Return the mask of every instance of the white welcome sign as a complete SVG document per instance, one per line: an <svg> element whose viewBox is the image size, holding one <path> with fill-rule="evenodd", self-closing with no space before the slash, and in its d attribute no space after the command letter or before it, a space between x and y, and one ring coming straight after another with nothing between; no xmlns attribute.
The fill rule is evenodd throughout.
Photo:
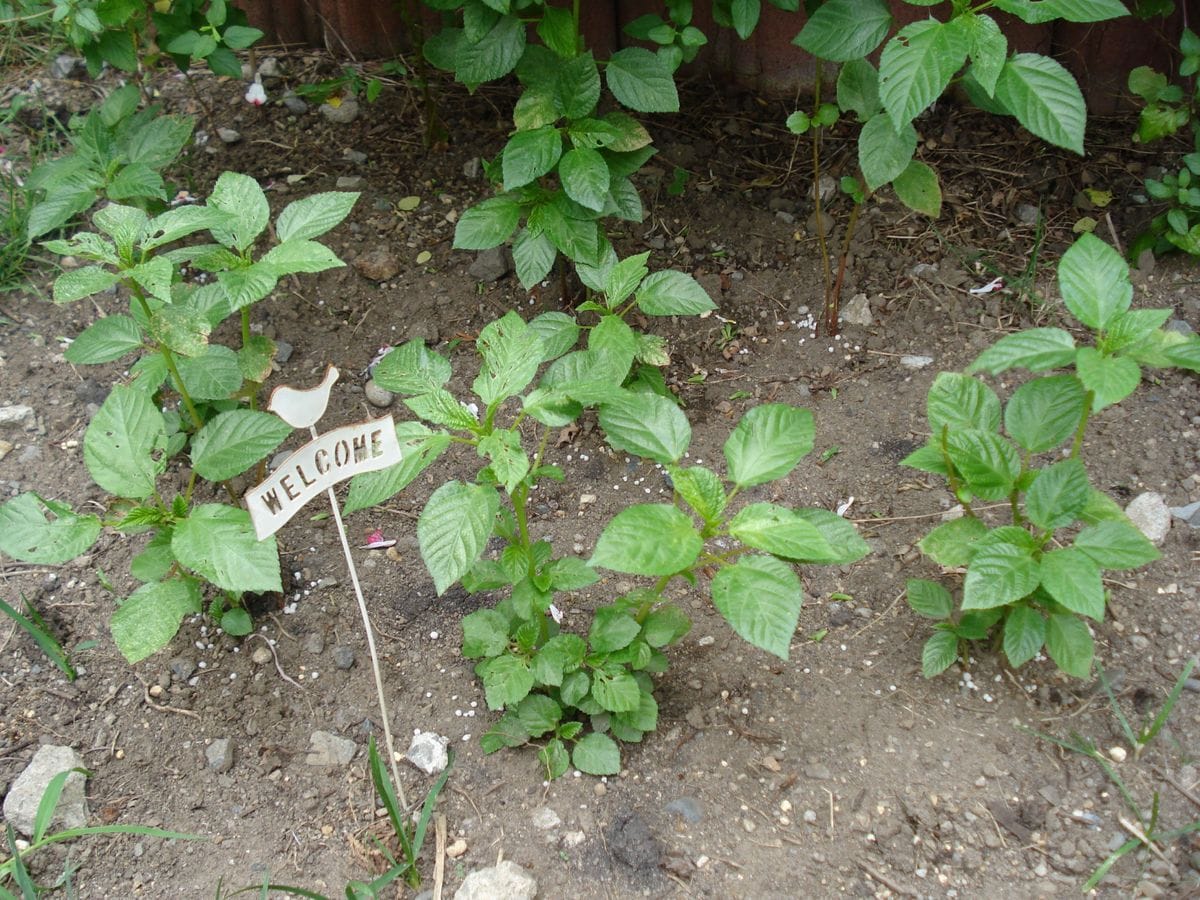
<svg viewBox="0 0 1200 900"><path fill-rule="evenodd" d="M287 522L310 500L341 481L360 473L386 468L401 461L401 450L397 441L393 419L389 416L342 427L326 432L296 451L283 461L265 481L245 493L245 500L259 540L274 533Z"/></svg>
<svg viewBox="0 0 1200 900"><path fill-rule="evenodd" d="M407 807L397 766L380 666L370 619L333 486L356 474L382 469L399 462L402 456L391 415L342 427L318 435L315 426L325 412L332 387L340 374L335 367L329 366L321 383L313 389L299 389L284 385L274 388L265 407L294 428L308 428L313 440L289 456L265 481L245 493L244 498L259 540L274 533L311 499L322 492L327 494L364 625L382 719L382 725L394 784L402 806Z"/></svg>

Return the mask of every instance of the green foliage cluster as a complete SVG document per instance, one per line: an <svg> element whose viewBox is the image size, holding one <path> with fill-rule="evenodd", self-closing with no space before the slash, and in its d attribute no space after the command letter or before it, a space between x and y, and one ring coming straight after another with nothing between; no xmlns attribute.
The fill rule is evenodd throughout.
<svg viewBox="0 0 1200 900"><path fill-rule="evenodd" d="M1179 42L1182 58L1178 73L1181 78L1190 79L1190 91L1180 84L1172 83L1166 75L1148 66L1137 67L1129 73L1128 89L1144 102L1134 140L1146 144L1168 137L1190 127L1193 137L1193 151L1182 156L1182 166L1175 172L1166 172L1161 179L1147 178L1144 185L1150 198L1166 205L1166 210L1153 218L1145 230L1129 247L1132 260L1148 248L1157 254L1176 249L1195 257L1200 256L1200 115L1200 37L1186 27Z"/></svg>
<svg viewBox="0 0 1200 900"><path fill-rule="evenodd" d="M72 342L65 355L72 364L100 364L138 353L128 384L115 385L89 425L84 438L84 461L94 482L113 497L104 516L76 513L64 504L26 492L0 506L0 549L13 558L44 564L61 562L87 551L106 525L124 533L153 533L150 541L131 563L131 573L144 584L121 603L110 621L115 642L130 662L139 661L167 644L186 615L202 611L202 585L209 583L221 591L208 609L230 634L248 634L252 622L240 603L242 593L281 590L280 568L274 540L257 541L247 512L236 506L196 499L197 478L222 483L259 463L292 432L277 416L255 409L257 392L269 373L277 349L271 339L249 332L250 307L273 290L279 278L302 272L319 272L343 263L316 239L343 220L359 196L352 193L319 193L289 204L274 221L274 245L256 258L255 247L271 220L266 196L252 177L224 172L204 205L185 205L151 216L139 208L110 202L91 218L96 229L44 244L51 251L89 263L64 272L54 283L54 301L67 304L122 286L129 294L129 310L101 317ZM211 333L233 316L241 317L242 345L237 350L209 340ZM166 470L186 449L192 472L186 486L171 495ZM206 231L211 242L178 246L178 241ZM171 396L179 398L178 409L166 403ZM199 277L184 279L182 266Z"/></svg>
<svg viewBox="0 0 1200 900"><path fill-rule="evenodd" d="M858 138L858 178L843 179L842 189L858 204L869 194L890 183L900 201L916 211L936 218L941 209L941 189L933 168L915 158L918 140L913 121L935 103L951 85L958 84L974 104L987 111L1016 118L1026 129L1049 143L1082 154L1086 115L1084 100L1074 77L1053 58L1036 53L1010 53L1007 36L989 10L998 9L1032 25L1059 20L1096 23L1129 14L1120 0L1001 0L977 4L954 3L945 22L931 17L908 24L892 33L893 17L885 0L827 0L817 6L794 42L820 60L837 63L836 104L818 102L813 114L798 110L788 118L788 128L797 133L835 124L841 116L853 113L861 127ZM938 6L937 0L907 0L912 6ZM867 59L881 48L878 68Z"/></svg>
<svg viewBox="0 0 1200 900"><path fill-rule="evenodd" d="M174 162L191 139L194 122L189 116L164 115L157 104L139 110L140 93L133 84L117 89L85 115L72 118L67 136L72 150L64 156L41 163L31 171L25 185L35 198L27 217L25 238L29 241L60 229L91 208L101 197L156 211L165 209L169 196L161 171Z"/></svg>
<svg viewBox="0 0 1200 900"><path fill-rule="evenodd" d="M24 3L24 15L31 16L47 13L55 27L86 60L90 74L97 75L105 63L126 72L137 73L145 66L154 64L160 55L168 56L184 73L195 62L204 61L215 74L240 78L241 68L234 51L247 49L264 35L260 30L249 26L244 12L226 0L161 0L151 3L140 0L54 0L50 3Z"/></svg>
<svg viewBox="0 0 1200 900"><path fill-rule="evenodd" d="M726 475L681 463L691 441L691 426L674 400L657 392L646 370L666 354L659 339L633 331L623 318L634 308L647 315L693 314L712 305L691 277L673 272L647 273L644 255L617 263L609 273L597 322L587 327L563 312L544 313L526 323L513 311L482 329L476 344L482 363L472 386L477 412L448 391L451 361L414 340L388 353L373 372L376 383L403 396L404 402L426 424L400 423L396 435L408 452L396 467L352 479L347 511L378 504L402 489L453 443L472 447L484 461L474 482L448 481L432 493L417 522L419 548L439 594L458 581L470 592L503 590L507 595L495 606L465 617L463 655L476 660L489 707L506 713L482 738L486 752L538 740L547 777L559 777L572 765L589 774L613 774L621 768L618 741L637 742L658 723L652 675L668 668L663 650L688 633L690 620L664 593L677 576L694 585L698 571L711 567L713 603L737 633L752 644L786 659L801 605L801 584L791 567L796 563L846 563L868 550L849 523L824 510L791 510L769 503L752 503L733 513L731 502L742 490L785 477L813 445L811 414L779 403L756 407L746 414L725 443ZM661 464L672 478L674 503L631 505L608 522L590 560L554 556L551 544L532 537L528 514L529 499L542 481L564 479L561 469L542 463L549 431L569 425L588 407L594 407L611 447ZM597 608L586 637L560 631L556 596L597 583L597 567L655 580ZM494 536L504 545L495 559L482 556ZM536 451L525 449L530 425L536 436ZM584 331L587 346L573 350Z"/></svg>
<svg viewBox="0 0 1200 900"><path fill-rule="evenodd" d="M940 621L922 653L925 676L940 674L965 652L967 644L997 633L1009 664L1020 667L1044 650L1063 671L1080 678L1089 676L1095 650L1086 620L1103 621L1107 602L1103 572L1136 568L1159 557L1157 551L1111 499L1090 484L1081 454L1090 416L1127 398L1140 384L1143 366L1200 370L1200 339L1161 328L1172 313L1170 309L1133 309L1128 267L1117 252L1092 235L1083 235L1064 255L1058 269L1059 289L1068 312L1094 336L1094 343L1079 345L1068 331L1055 327L1032 328L1004 336L975 360L967 371L995 375L1021 368L1039 376L1018 386L1004 405L989 384L971 374L939 373L927 396L930 441L902 461L905 465L944 477L965 514L934 529L918 544L927 557L947 568L966 568L958 614L951 593L938 582L916 579L908 581L908 602L917 613ZM1007 501L1009 522L991 525L972 505L979 501Z"/></svg>

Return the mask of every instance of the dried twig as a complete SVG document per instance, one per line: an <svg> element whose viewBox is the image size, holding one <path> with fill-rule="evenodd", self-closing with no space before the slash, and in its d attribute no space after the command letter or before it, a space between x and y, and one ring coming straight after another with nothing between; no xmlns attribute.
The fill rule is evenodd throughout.
<svg viewBox="0 0 1200 900"><path fill-rule="evenodd" d="M272 656L276 670L282 679L303 691L305 687L294 680L283 670L278 658L275 648L271 641L263 635L258 633L252 633L248 637L261 639L268 648Z"/></svg>

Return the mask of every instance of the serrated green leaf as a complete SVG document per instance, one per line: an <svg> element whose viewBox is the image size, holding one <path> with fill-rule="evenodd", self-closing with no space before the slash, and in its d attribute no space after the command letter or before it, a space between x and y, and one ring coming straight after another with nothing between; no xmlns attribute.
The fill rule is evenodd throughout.
<svg viewBox="0 0 1200 900"><path fill-rule="evenodd" d="M847 565L860 559L870 553L870 548L857 532L853 524L842 517L828 510L813 508L792 509L794 515L810 523L819 531L830 548L831 552L829 556L801 558L801 562L835 565Z"/></svg>
<svg viewBox="0 0 1200 900"><path fill-rule="evenodd" d="M628 646L640 633L641 627L628 610L612 606L605 606L596 610L588 637L588 642L593 652L600 653L610 653Z"/></svg>
<svg viewBox="0 0 1200 900"><path fill-rule="evenodd" d="M238 409L220 413L206 423L193 438L191 452L193 468L203 477L215 482L225 481L243 472L275 450L291 433L292 427L273 414L249 409Z"/></svg>
<svg viewBox="0 0 1200 900"><path fill-rule="evenodd" d="M837 105L843 110L854 111L862 123L870 120L881 108L878 90L878 73L874 66L864 58L849 59L840 67L837 83Z"/></svg>
<svg viewBox="0 0 1200 900"><path fill-rule="evenodd" d="M605 734L591 733L578 740L571 753L572 764L580 771L590 775L598 776L617 775L620 770L620 751L616 743Z"/></svg>
<svg viewBox="0 0 1200 900"><path fill-rule="evenodd" d="M1007 605L1028 596L1038 585L1040 578L1038 563L1027 549L1008 543L997 543L990 546L979 546L971 558L963 586L962 610L982 610Z"/></svg>
<svg viewBox="0 0 1200 900"><path fill-rule="evenodd" d="M1161 555L1151 542L1135 527L1125 521L1109 520L1098 522L1081 530L1073 542L1074 549L1086 554L1103 569L1120 570L1137 568L1158 559Z"/></svg>
<svg viewBox="0 0 1200 900"><path fill-rule="evenodd" d="M438 389L425 394L404 398L403 403L419 417L434 424L464 430L475 431L479 430L479 423L475 416L447 391L442 389Z"/></svg>
<svg viewBox="0 0 1200 900"><path fill-rule="evenodd" d="M568 634L559 634L549 639L536 653L532 662L533 673L538 683L554 687L563 686L573 673L583 675L582 693L586 694L590 687L590 681L585 673L577 672L583 662L587 649L586 643L578 635ZM567 698L567 693L565 689L561 695L565 704L574 705Z"/></svg>
<svg viewBox="0 0 1200 900"><path fill-rule="evenodd" d="M1039 453L1054 449L1074 435L1081 421L1085 408L1085 390L1079 379L1071 375L1040 377L1024 384L1011 397L1004 411L1005 427L1010 436L1024 449L1031 453Z"/></svg>
<svg viewBox="0 0 1200 900"><path fill-rule="evenodd" d="M44 500L33 492L23 492L0 506L0 551L12 558L24 562L53 565L65 562L78 556L90 548L100 534L101 524L97 515L77 515L66 505ZM52 513L53 518L48 518L46 512Z"/></svg>
<svg viewBox="0 0 1200 900"><path fill-rule="evenodd" d="M154 493L156 477L165 469L166 460L155 456L166 444L166 425L162 414L145 394L131 387L116 385L89 424L84 440L84 461L94 481L105 490L120 497L142 500Z"/></svg>
<svg viewBox="0 0 1200 900"><path fill-rule="evenodd" d="M521 724L519 718L515 712L509 711L482 735L480 741L481 748L485 754L494 752L505 747L511 748L521 746L529 740L529 736Z"/></svg>
<svg viewBox="0 0 1200 900"><path fill-rule="evenodd" d="M1091 492L1086 471L1081 461L1077 459L1065 459L1041 471L1025 496L1026 513L1031 522L1044 529L1053 530L1073 523L1086 506Z"/></svg>
<svg viewBox="0 0 1200 900"><path fill-rule="evenodd" d="M1090 678L1094 653L1094 643L1086 624L1081 620L1072 615L1062 614L1054 614L1049 617L1046 633L1046 649L1050 656L1062 671L1077 678Z"/></svg>
<svg viewBox="0 0 1200 900"><path fill-rule="evenodd" d="M197 310L183 306L165 306L152 313L147 324L147 329L154 340L183 356L188 357L198 356L205 350L211 326Z"/></svg>
<svg viewBox="0 0 1200 900"><path fill-rule="evenodd" d="M879 77L879 98L897 128L909 123L941 96L956 72L963 66L970 48L970 40L961 16L944 23L931 19L914 22L902 28L885 46L880 58Z"/></svg>
<svg viewBox="0 0 1200 900"><path fill-rule="evenodd" d="M977 518L969 515L938 525L917 544L920 550L940 565L947 568L954 568L967 566L977 541L987 533L987 526Z"/></svg>
<svg viewBox="0 0 1200 900"><path fill-rule="evenodd" d="M1079 347L1076 356L1076 371L1085 388L1093 393L1092 410L1097 411L1121 401L1133 393L1141 382L1141 370L1137 363L1127 357L1102 356L1094 347Z"/></svg>
<svg viewBox="0 0 1200 900"><path fill-rule="evenodd" d="M875 50L891 28L892 16L886 4L880 0L830 0L817 7L793 42L814 56L834 62L844 62L868 56Z"/></svg>
<svg viewBox="0 0 1200 900"><path fill-rule="evenodd" d="M610 174L605 160L597 150L584 147L577 147L564 153L558 165L558 174L567 196L585 208L598 212L603 211L609 191Z"/></svg>
<svg viewBox="0 0 1200 900"><path fill-rule="evenodd" d="M110 620L110 628L116 645L129 664L136 664L168 645L178 631L184 617L201 611L201 598L198 585L194 580L177 578L168 581L145 584L120 604Z"/></svg>
<svg viewBox="0 0 1200 900"><path fill-rule="evenodd" d="M490 709L495 710L515 705L529 695L534 683L534 679L527 662L522 658L507 653L488 660L479 667L479 672L484 684L486 701Z"/></svg>
<svg viewBox="0 0 1200 900"><path fill-rule="evenodd" d="M529 472L530 462L521 445L519 433L501 429L481 438L477 446L477 453L488 458L492 472L498 482L503 485L506 491L511 495Z"/></svg>
<svg viewBox="0 0 1200 900"><path fill-rule="evenodd" d="M454 57L454 71L457 80L468 85L475 85L498 79L513 71L526 47L526 26L517 16L505 15L499 18L494 26L477 42L462 41Z"/></svg>
<svg viewBox="0 0 1200 900"><path fill-rule="evenodd" d="M266 227L269 219L269 206L263 190L254 179L246 175L228 171L221 174L208 199L208 205L228 214L231 218L228 227L217 226L210 229L216 238L224 244L243 252L250 247Z"/></svg>
<svg viewBox="0 0 1200 900"><path fill-rule="evenodd" d="M329 248L319 242L294 238L274 246L259 259L258 264L265 273L279 277L296 273L316 273L346 265Z"/></svg>
<svg viewBox="0 0 1200 900"><path fill-rule="evenodd" d="M1010 611L1005 621L1003 640L1003 650L1011 666L1017 668L1032 659L1039 653L1045 643L1046 631L1046 621L1041 613L1027 606L1017 606Z"/></svg>
<svg viewBox="0 0 1200 900"><path fill-rule="evenodd" d="M703 543L690 518L671 505L638 504L625 508L610 521L602 533L588 565L631 574L660 576L675 574L693 565L698 557Z"/></svg>
<svg viewBox="0 0 1200 900"><path fill-rule="evenodd" d="M699 315L717 307L704 289L692 276L673 270L663 270L647 276L636 291L636 301L639 309L648 315Z"/></svg>
<svg viewBox="0 0 1200 900"><path fill-rule="evenodd" d="M972 429L965 429L951 432L946 439L946 451L955 468L972 493L985 500L998 500L1006 498L1010 493L1021 470L1020 454L1012 444L1000 436L991 432Z"/></svg>
<svg viewBox="0 0 1200 900"><path fill-rule="evenodd" d="M476 346L483 359L480 372L473 384L473 391L488 405L515 395L524 389L533 378L544 356L544 349L540 336L524 322L517 313L511 311L484 327L477 338Z"/></svg>
<svg viewBox="0 0 1200 900"><path fill-rule="evenodd" d="M996 82L995 97L1030 132L1054 145L1083 154L1083 139L1086 120L1085 102L1075 80L1063 66L1049 57L1031 53L1021 53L1008 58Z"/></svg>
<svg viewBox="0 0 1200 900"><path fill-rule="evenodd" d="M925 617L940 620L946 620L952 615L954 606L951 594L941 585L932 581L921 579L908 579L906 590L909 606L917 613Z"/></svg>
<svg viewBox="0 0 1200 900"><path fill-rule="evenodd" d="M513 197L497 195L465 210L456 225L453 246L456 250L481 250L496 247L509 238L518 225L523 208Z"/></svg>
<svg viewBox="0 0 1200 900"><path fill-rule="evenodd" d="M79 364L95 364L112 361L132 351L142 347L142 333L136 322L129 316L116 314L102 317L87 328L71 343L64 355L68 362Z"/></svg>
<svg viewBox="0 0 1200 900"><path fill-rule="evenodd" d="M994 19L985 14L974 14L965 18L970 44L969 54L972 61L972 72L976 82L988 96L992 96L995 90L995 86L1008 55L1008 41L1001 29Z"/></svg>
<svg viewBox="0 0 1200 900"><path fill-rule="evenodd" d="M107 290L117 284L120 276L99 266L86 266L66 271L55 280L53 290L53 299L55 303L62 304L69 303Z"/></svg>
<svg viewBox="0 0 1200 900"><path fill-rule="evenodd" d="M740 510L727 525L732 536L746 545L771 554L791 559L812 559L827 558L833 554L833 549L815 526L790 510L770 503L753 503Z"/></svg>
<svg viewBox="0 0 1200 900"><path fill-rule="evenodd" d="M1105 610L1105 594L1099 565L1087 554L1078 549L1066 548L1044 554L1040 562L1041 586L1062 606L1072 611L1103 622Z"/></svg>
<svg viewBox="0 0 1200 900"><path fill-rule="evenodd" d="M558 252L553 243L541 232L536 233L526 228L522 228L513 241L512 250L514 265L517 276L525 290L531 290L548 276L552 269Z"/></svg>
<svg viewBox="0 0 1200 900"><path fill-rule="evenodd" d="M609 308L615 307L628 298L647 276L649 271L646 265L650 252L646 251L619 261L609 272L605 280L605 301Z"/></svg>
<svg viewBox="0 0 1200 900"><path fill-rule="evenodd" d="M688 448L691 440L691 429L686 416L673 401L658 395L624 391L618 398L599 406L599 423L605 432L608 443L614 448L665 464L676 462Z"/></svg>
<svg viewBox="0 0 1200 900"><path fill-rule="evenodd" d="M959 639L953 632L945 631L938 631L925 642L922 653L922 673L924 678L932 678L946 670L957 661Z"/></svg>
<svg viewBox="0 0 1200 900"><path fill-rule="evenodd" d="M562 717L562 708L551 698L542 694L531 694L519 702L516 711L519 719L531 738L536 738L555 729Z"/></svg>
<svg viewBox="0 0 1200 900"><path fill-rule="evenodd" d="M740 487L747 487L772 481L787 475L812 448L815 432L811 412L779 403L767 403L748 410L726 440L723 449L727 463L730 480Z"/></svg>
<svg viewBox="0 0 1200 900"><path fill-rule="evenodd" d="M937 174L931 167L917 160L912 160L903 171L893 179L892 184L898 198L911 209L933 218L940 216L942 197Z"/></svg>
<svg viewBox="0 0 1200 900"><path fill-rule="evenodd" d="M880 112L868 120L861 130L858 143L859 165L868 188L875 190L900 175L909 166L916 148L917 138L915 130L906 120L898 129L889 113Z"/></svg>
<svg viewBox="0 0 1200 900"><path fill-rule="evenodd" d="M554 169L562 155L562 139L557 129L550 124L530 131L519 131L508 140L502 155L502 167L504 190L512 191L529 184Z"/></svg>
<svg viewBox="0 0 1200 900"><path fill-rule="evenodd" d="M623 106L638 112L648 113L661 112L679 112L679 100L672 72L660 58L648 50L638 47L630 47L618 51L612 55L605 71L605 78L610 91Z"/></svg>
<svg viewBox="0 0 1200 900"><path fill-rule="evenodd" d="M177 370L193 400L226 400L243 386L243 369L239 354L227 347L217 344L205 345L202 352L192 357L180 357L177 361ZM266 366L269 372L269 361Z"/></svg>
<svg viewBox="0 0 1200 900"><path fill-rule="evenodd" d="M638 683L630 673L617 665L593 670L591 695L604 710L615 713L628 712L638 709L642 693Z"/></svg>
<svg viewBox="0 0 1200 900"><path fill-rule="evenodd" d="M550 81L554 86L556 106L561 114L573 120L579 120L591 114L595 109L600 97L601 89L599 71L590 51L565 62L560 63Z"/></svg>
<svg viewBox="0 0 1200 900"><path fill-rule="evenodd" d="M221 504L205 504L193 508L188 517L176 525L172 537L171 548L179 562L191 569L216 586L232 592L277 592L282 590L278 553L274 536L258 541L248 512Z"/></svg>
<svg viewBox="0 0 1200 900"><path fill-rule="evenodd" d="M717 522L725 508L727 500L723 485L719 477L710 470L701 466L684 468L671 467L668 469L674 488L689 506L707 522Z"/></svg>
<svg viewBox="0 0 1200 900"><path fill-rule="evenodd" d="M661 648L674 644L691 630L691 622L687 615L675 605L663 605L652 611L643 622L640 638L653 648Z"/></svg>
<svg viewBox="0 0 1200 900"><path fill-rule="evenodd" d="M310 240L326 233L342 222L349 214L361 194L354 192L322 192L313 194L288 204L277 217L275 229L277 239L282 243L295 240Z"/></svg>
<svg viewBox="0 0 1200 900"><path fill-rule="evenodd" d="M398 394L421 394L440 388L448 382L452 373L451 364L445 357L428 349L423 340L415 339L392 349L374 368L372 376L379 386Z"/></svg>
<svg viewBox="0 0 1200 900"><path fill-rule="evenodd" d="M999 430L1001 419L1001 404L995 392L983 382L970 376L951 372L939 372L927 394L926 412L931 432L936 436L941 434L944 426L948 426L951 433L963 429L974 429L986 432L995 432Z"/></svg>
<svg viewBox="0 0 1200 900"><path fill-rule="evenodd" d="M1093 330L1106 330L1114 318L1129 309L1132 297L1128 264L1115 250L1094 235L1085 233L1063 255L1058 268L1058 281L1064 302L1073 315L1082 323Z"/></svg>
<svg viewBox="0 0 1200 900"><path fill-rule="evenodd" d="M791 640L795 632L802 601L802 590L799 580L789 565L769 556L744 556L735 564L722 567L713 578L711 588L714 604L736 633L753 645L786 660Z"/></svg>
<svg viewBox="0 0 1200 900"><path fill-rule="evenodd" d="M479 556L492 533L495 518L499 508L499 499L494 488L452 481L444 484L431 495L418 519L417 534L422 556L433 579L438 596L466 573Z"/></svg>

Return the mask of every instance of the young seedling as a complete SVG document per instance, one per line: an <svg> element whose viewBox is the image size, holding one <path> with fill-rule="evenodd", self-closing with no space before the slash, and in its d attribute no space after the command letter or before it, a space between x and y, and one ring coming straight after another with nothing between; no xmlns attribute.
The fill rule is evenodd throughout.
<svg viewBox="0 0 1200 900"><path fill-rule="evenodd" d="M53 634L40 614L32 604L22 596L25 609L24 615L4 601L0 599L0 612L10 618L33 639L51 662L64 673L69 681L74 681L77 675L65 650Z"/></svg>
<svg viewBox="0 0 1200 900"><path fill-rule="evenodd" d="M1149 813L1143 810L1115 766L1123 757L1111 758L1100 750L1091 740L1072 731L1066 740L1021 726L1024 730L1067 750L1081 754L1096 763L1117 789L1132 817L1118 816L1119 824L1131 837L1114 850L1094 871L1081 889L1085 894L1095 888L1122 857L1133 851L1143 848L1157 857L1174 871L1174 865L1161 848L1186 835L1200 832L1200 819L1175 829L1159 830L1160 793L1154 790ZM1122 732L1134 750L1133 761L1137 762L1148 744L1158 735L1167 722L1195 665L1195 660L1190 660L1178 678L1154 719L1135 732L1117 702L1106 675L1100 669L1099 678Z"/></svg>
<svg viewBox="0 0 1200 900"><path fill-rule="evenodd" d="M940 673L961 657L965 663L967 645L998 631L1003 651L1012 667L1023 665L1045 649L1060 669L1078 678L1089 677L1095 648L1086 620L1104 621L1107 599L1102 572L1137 568L1158 558L1158 552L1111 499L1091 486L1082 458L1086 429L1093 416L1125 399L1139 387L1143 366L1200 369L1200 338L1162 329L1172 310L1133 309L1128 267L1117 252L1091 234L1082 236L1064 255L1058 269L1059 288L1068 313L1093 335L1093 343L1079 346L1068 331L1055 327L1034 328L1006 335L979 356L968 370L995 375L1022 367L1038 376L1018 386L1004 406L991 386L969 374L939 373L926 397L931 439L902 463L944 478L961 507L962 517L939 526L918 543L922 552L947 569L965 569L959 614L950 591L936 582L912 578L908 583L908 603L917 613L939 621L923 652L923 671L928 678ZM974 508L978 501L1006 501L1008 522L997 522Z"/></svg>

